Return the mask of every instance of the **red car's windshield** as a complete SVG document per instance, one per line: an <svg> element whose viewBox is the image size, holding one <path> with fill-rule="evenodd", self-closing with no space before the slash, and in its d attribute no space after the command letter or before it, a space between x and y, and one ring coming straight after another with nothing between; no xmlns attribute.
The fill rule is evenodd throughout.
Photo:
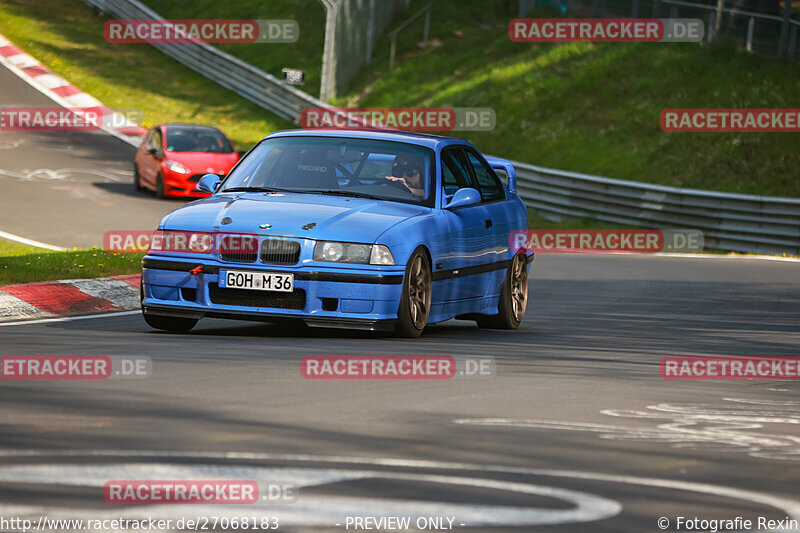
<svg viewBox="0 0 800 533"><path fill-rule="evenodd" d="M176 152L196 152L219 153L232 153L233 149L226 137L220 132L214 129L185 126L168 126L166 129L166 150Z"/></svg>

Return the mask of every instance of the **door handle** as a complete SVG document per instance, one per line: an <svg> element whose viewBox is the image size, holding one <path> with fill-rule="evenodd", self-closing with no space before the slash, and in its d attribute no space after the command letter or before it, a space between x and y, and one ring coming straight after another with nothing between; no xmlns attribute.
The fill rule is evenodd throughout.
<svg viewBox="0 0 800 533"><path fill-rule="evenodd" d="M485 222L485 226L486 228L490 228L494 225L493 224L492 220L488 219L486 219Z"/></svg>

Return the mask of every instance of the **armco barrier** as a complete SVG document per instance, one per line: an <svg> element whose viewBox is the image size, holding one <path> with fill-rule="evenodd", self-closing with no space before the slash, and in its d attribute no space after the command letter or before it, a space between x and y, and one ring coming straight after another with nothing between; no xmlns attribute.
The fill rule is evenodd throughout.
<svg viewBox="0 0 800 533"><path fill-rule="evenodd" d="M609 222L645 227L674 227L699 229L703 231L707 248L754 253L771 253L800 255L800 199L757 196L669 187L607 178L545 168L513 161L518 173L518 192L529 207L546 214L576 217L590 217Z"/></svg>
<svg viewBox="0 0 800 533"><path fill-rule="evenodd" d="M664 227L695 228L704 231L706 247L732 251L800 255L800 199L766 197L677 188L600 177L545 168L513 161L518 173L518 191L529 207L545 214L575 217L590 217L609 222L644 227ZM155 47L193 70L283 118L298 124L301 111L306 107L329 107L325 103L246 63L205 43L171 44L153 43ZM159 15L136 0L83 0L88 4L121 19L161 19Z"/></svg>
<svg viewBox="0 0 800 533"><path fill-rule="evenodd" d="M293 87L273 76L205 43L151 43L154 47L195 71L283 118L297 123L302 109L306 107L326 107L324 103ZM137 0L85 0L86 3L119 19L160 19L164 18Z"/></svg>

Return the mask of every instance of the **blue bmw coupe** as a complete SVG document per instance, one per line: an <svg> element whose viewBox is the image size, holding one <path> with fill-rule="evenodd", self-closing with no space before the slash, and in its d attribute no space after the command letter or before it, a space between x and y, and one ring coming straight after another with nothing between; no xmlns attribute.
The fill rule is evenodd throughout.
<svg viewBox="0 0 800 533"><path fill-rule="evenodd" d="M176 209L162 220L143 261L142 308L144 319L153 328L175 332L189 331L202 317L271 321L298 319L309 325L395 331L399 336L418 337L426 325L454 318L475 320L480 327L510 329L518 327L525 313L528 293L528 269L534 254L510 247L510 232L529 228L526 209L516 192L516 171L509 161L484 157L468 142L452 138L402 132L331 130L297 130L272 133L251 149L224 179L209 173L198 182L198 190L214 194ZM506 175L505 186L494 170Z"/></svg>

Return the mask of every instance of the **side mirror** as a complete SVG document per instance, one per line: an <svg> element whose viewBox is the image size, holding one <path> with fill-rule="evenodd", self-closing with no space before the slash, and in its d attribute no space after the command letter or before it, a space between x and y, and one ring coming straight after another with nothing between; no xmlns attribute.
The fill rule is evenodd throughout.
<svg viewBox="0 0 800 533"><path fill-rule="evenodd" d="M218 175L214 174L205 174L199 181L196 187L196 191L204 192L213 193L219 185L221 181L221 179Z"/></svg>
<svg viewBox="0 0 800 533"><path fill-rule="evenodd" d="M496 170L503 171L507 176L507 183L506 187L508 191L514 193L516 192L517 178L516 170L511 162L505 159L493 157L489 157L485 159L493 169Z"/></svg>
<svg viewBox="0 0 800 533"><path fill-rule="evenodd" d="M456 191L451 200L443 207L446 209L452 209L480 204L481 200L481 196L479 191L473 188L463 188Z"/></svg>
<svg viewBox="0 0 800 533"><path fill-rule="evenodd" d="M150 154L157 157L159 156L159 151L157 148L153 147L154 148L150 148L146 151Z"/></svg>

